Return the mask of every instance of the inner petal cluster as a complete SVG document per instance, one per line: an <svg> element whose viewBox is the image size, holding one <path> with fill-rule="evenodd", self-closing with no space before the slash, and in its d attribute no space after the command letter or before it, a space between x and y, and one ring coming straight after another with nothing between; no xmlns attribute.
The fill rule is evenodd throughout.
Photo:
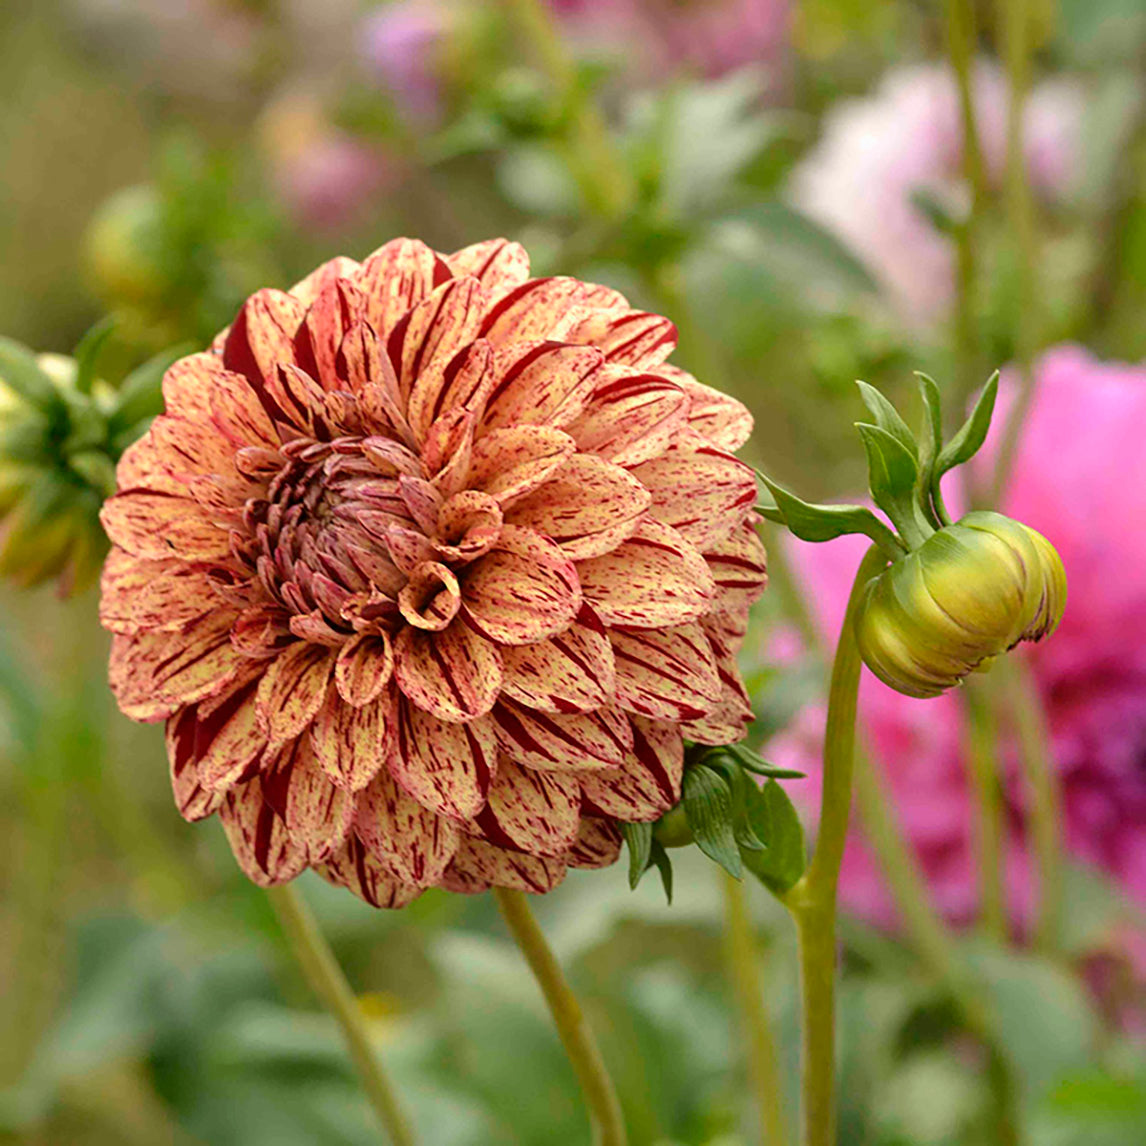
<svg viewBox="0 0 1146 1146"><path fill-rule="evenodd" d="M752 527L755 477L732 453L750 433L745 408L666 363L676 337L668 320L633 309L615 290L567 278L532 279L519 246L498 239L446 256L408 239L393 241L361 263L336 258L288 292L259 291L209 350L175 363L164 380L166 412L120 462L119 490L102 515L114 547L105 570L101 618L114 635L110 678L123 711L138 720L165 720L176 802L189 820L219 813L243 870L262 885L286 881L309 865L377 905L401 906L431 884L471 893L495 885L547 891L573 866L601 866L617 858L620 822L656 819L679 800L684 739L720 744L740 738L751 715L735 661L749 606L765 586L764 554Z"/></svg>

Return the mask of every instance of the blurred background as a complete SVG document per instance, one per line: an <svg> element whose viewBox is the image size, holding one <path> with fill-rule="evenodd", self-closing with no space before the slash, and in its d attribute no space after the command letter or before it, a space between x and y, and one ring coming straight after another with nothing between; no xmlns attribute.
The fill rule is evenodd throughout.
<svg viewBox="0 0 1146 1146"><path fill-rule="evenodd" d="M165 347L205 344L254 288L288 285L337 251L361 258L393 235L416 235L442 251L500 234L525 243L537 274L560 272L607 283L680 324L679 363L753 408L752 462L809 498L855 497L864 472L853 380L862 377L910 407L918 369L936 377L955 412L999 366L1015 442L997 427L989 444L1003 505L1051 537L1066 561L1072 597L1061 633L1020 667L1038 711L1008 703L1009 678L993 677L992 801L1002 834L992 905L963 700L907 701L868 681L863 711L882 802L905 832L933 909L948 923L994 1021L988 1046L919 949L874 848L857 832L844 877L841 1143L877 1146L1138 1146L1146 1140L1146 367L1146 9L1137 0L592 0L6 0L0 7L0 331L41 351L67 353L107 314L115 325L98 361L108 387ZM106 652L91 587L64 599L49 585L0 594L0 1141L37 1146L356 1146L379 1140L337 1036L294 967L264 895L239 874L217 824L185 825L172 806L161 732L120 718L105 685ZM535 1146L589 1142L576 1082L490 902L431 891L402 913L377 912L308 874L301 883L359 994L425 1141L436 1146ZM634 1146L735 1146L760 1140L722 941L719 871L692 850L678 855L673 906L651 876L633 893L621 868L575 874L536 909L581 994L620 1088ZM770 758L814 773L824 680L814 633L834 634L856 554L844 542L782 551L773 537L773 582L743 655L759 718L751 742ZM793 937L783 911L756 885L747 889L785 1092L776 1097L791 1125L798 1048ZM0 528L0 567L17 578L39 564L34 541L7 519ZM1034 736L1054 784L1050 843L1026 761ZM1052 879L1061 909L1052 935L1037 932L1035 906ZM814 819L814 776L789 787ZM968 100L978 129L972 146L963 125Z"/></svg>

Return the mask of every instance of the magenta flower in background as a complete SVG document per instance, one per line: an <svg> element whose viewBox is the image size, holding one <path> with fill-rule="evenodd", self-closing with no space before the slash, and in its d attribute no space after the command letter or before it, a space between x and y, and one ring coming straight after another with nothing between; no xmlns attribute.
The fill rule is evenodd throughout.
<svg viewBox="0 0 1146 1146"><path fill-rule="evenodd" d="M962 177L963 137L954 75L946 64L926 64L892 70L872 95L836 104L825 120L821 140L797 169L791 187L792 200L805 212L835 233L865 261L882 285L895 309L911 324L925 326L937 320L949 306L954 284L954 251L949 238L936 229L914 198L921 192L952 208L969 196ZM1070 81L1055 80L1036 86L1025 106L1025 149L1032 184L1045 199L1060 200L1067 196L1078 172L1083 99L1080 89ZM976 68L974 85L979 136L987 178L997 185L1005 173L1008 85L996 64L982 60Z"/></svg>
<svg viewBox="0 0 1146 1146"><path fill-rule="evenodd" d="M1049 351L1037 366L1038 388L1002 510L1048 535L1066 567L1070 595L1064 619L1054 638L1028 653L1050 724L1055 760L1063 783L1067 846L1075 858L1103 869L1139 902L1146 902L1146 579L1146 453L1141 446L1141 427L1146 424L1146 367L1102 363L1077 346L1062 346ZM903 823L943 912L956 923L969 920L977 906L972 804L967 788L958 697L951 695L920 701L901 696L865 673L860 711ZM835 636L863 545L845 538L827 545L791 544L792 556L826 633ZM895 912L874 862L857 830L846 856L841 892L848 908L876 923L892 925ZM806 711L768 747L771 759L813 773L793 788L815 800L823 712ZM1009 875L1013 910L1021 919L1031 899L1022 845L1024 795L1012 760L1008 789L1011 836ZM1003 410L1013 394L1013 380L1004 380Z"/></svg>
<svg viewBox="0 0 1146 1146"><path fill-rule="evenodd" d="M665 71L694 71L711 78L749 64L760 64L781 70L790 40L790 0L550 0L551 7L563 18L570 34L592 49L623 56L625 66L643 80L663 77Z"/></svg>
<svg viewBox="0 0 1146 1146"><path fill-rule="evenodd" d="M403 113L412 121L425 124L436 121L440 117L442 97L442 62L444 42L450 26L450 15L438 0L399 0L370 13L365 19L361 30L363 58L370 73L387 88Z"/></svg>

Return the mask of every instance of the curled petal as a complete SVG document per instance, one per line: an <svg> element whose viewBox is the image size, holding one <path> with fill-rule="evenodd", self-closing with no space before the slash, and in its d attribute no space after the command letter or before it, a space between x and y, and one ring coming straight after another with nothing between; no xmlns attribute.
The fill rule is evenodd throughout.
<svg viewBox="0 0 1146 1146"><path fill-rule="evenodd" d="M578 832L581 790L576 777L569 773L524 769L508 761L502 761L489 791L487 804L477 821L483 835L489 842L541 856L558 856L567 851L575 842Z"/></svg>
<svg viewBox="0 0 1146 1146"><path fill-rule="evenodd" d="M694 546L669 527L645 518L630 538L611 553L579 563L577 572L585 598L607 625L647 629L676 625L697 619L711 609L716 592L715 583L706 563Z"/></svg>
<svg viewBox="0 0 1146 1146"><path fill-rule="evenodd" d="M503 649L503 694L524 707L557 713L585 712L598 708L612 696L614 691L614 661L612 648L603 626L587 606L583 606L576 621L562 633L542 642Z"/></svg>
<svg viewBox="0 0 1146 1146"><path fill-rule="evenodd" d="M376 699L390 681L393 671L393 654L390 638L386 633L376 634L363 633L354 637L341 648L336 660L334 674L338 694L344 702L355 707L361 707Z"/></svg>
<svg viewBox="0 0 1146 1146"><path fill-rule="evenodd" d="M555 543L535 531L519 527L504 526L494 548L466 572L462 589L466 617L475 628L490 639L504 645L519 645L543 640L564 630L574 619L581 605L581 593L576 568Z"/></svg>
<svg viewBox="0 0 1146 1146"><path fill-rule="evenodd" d="M446 559L460 564L474 561L494 547L500 535L503 521L502 511L496 500L488 494L470 489L457 494L444 503L438 515L436 536L433 544L436 551Z"/></svg>
<svg viewBox="0 0 1146 1146"><path fill-rule="evenodd" d="M506 515L507 522L530 527L552 538L572 561L582 560L608 553L634 532L642 515L651 503L651 496L639 480L624 469L592 454L576 454L569 459L552 478L513 504Z"/></svg>
<svg viewBox="0 0 1146 1146"><path fill-rule="evenodd" d="M344 845L326 862L315 867L319 874L329 882L346 888L372 906L379 908L397 909L406 906L419 896L423 889L395 878L383 864L368 851L356 835L351 834Z"/></svg>
<svg viewBox="0 0 1146 1146"><path fill-rule="evenodd" d="M425 562L418 565L412 570L409 580L398 595L398 606L403 616L409 624L424 631L439 632L447 627L457 613L460 606L460 591L457 579L452 571L446 566L436 562Z"/></svg>
<svg viewBox="0 0 1146 1146"><path fill-rule="evenodd" d="M673 723L651 721L635 716L632 720L633 748L621 768L610 772L586 773L581 777L585 805L590 811L625 822L646 822L655 820L679 802L683 769L683 743L680 731Z"/></svg>
<svg viewBox="0 0 1146 1146"><path fill-rule="evenodd" d="M496 743L491 721L485 718L464 724L445 722L404 701L399 705L396 743L389 764L391 775L408 794L426 809L459 822L473 819L484 805L496 768Z"/></svg>
<svg viewBox="0 0 1146 1146"><path fill-rule="evenodd" d="M355 818L355 831L368 851L398 879L405 883L421 886L436 884L456 852L459 838L458 828L453 822L426 809L404 792L388 772L383 771L361 792Z"/></svg>
<svg viewBox="0 0 1146 1146"><path fill-rule="evenodd" d="M303 841L294 839L282 820L263 797L261 781L256 780L228 792L219 810L219 816L236 859L246 875L258 886L267 887L289 882L298 876L307 865L307 850Z"/></svg>
<svg viewBox="0 0 1146 1146"><path fill-rule="evenodd" d="M318 763L334 785L353 792L364 788L386 764L396 733L396 699L393 690L384 690L377 698L359 706L348 705L342 701L336 690L330 690L323 704L310 727L309 734L313 750Z"/></svg>
<svg viewBox="0 0 1146 1146"><path fill-rule="evenodd" d="M400 632L395 644L395 679L403 694L418 707L445 721L470 721L490 711L501 687L502 667L498 648L458 620L442 633L428 633L408 626Z"/></svg>
<svg viewBox="0 0 1146 1146"><path fill-rule="evenodd" d="M694 623L672 628L623 632L615 629L609 633L616 664L616 701L625 710L650 718L677 721L695 720L712 712L720 700L721 684L711 644L700 624Z"/></svg>
<svg viewBox="0 0 1146 1146"><path fill-rule="evenodd" d="M526 708L503 700L494 708L493 719L498 745L502 752L521 765L542 770L587 771L616 768L624 762L633 745L633 737L629 719L616 707L603 706L589 713L550 714Z"/></svg>
<svg viewBox="0 0 1146 1146"><path fill-rule="evenodd" d="M274 660L264 674L258 688L257 704L260 726L272 741L281 742L298 736L314 717L323 703L334 661L331 650L323 646L297 641Z"/></svg>
<svg viewBox="0 0 1146 1146"><path fill-rule="evenodd" d="M457 854L443 877L442 885L449 890L466 894L474 894L495 886L524 891L535 894L543 894L554 889L564 878L566 866L561 860L530 855L505 849L471 836L462 835Z"/></svg>

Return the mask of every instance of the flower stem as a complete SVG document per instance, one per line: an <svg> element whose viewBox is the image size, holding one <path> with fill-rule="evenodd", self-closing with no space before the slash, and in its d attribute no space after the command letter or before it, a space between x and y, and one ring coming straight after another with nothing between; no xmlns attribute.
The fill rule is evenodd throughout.
<svg viewBox="0 0 1146 1146"><path fill-rule="evenodd" d="M578 1078L592 1116L595 1146L625 1146L627 1139L622 1112L616 1092L577 999L567 981L535 918L524 893L516 890L494 887L493 894L502 915L541 989L567 1054Z"/></svg>
<svg viewBox="0 0 1146 1146"><path fill-rule="evenodd" d="M750 1079L758 1107L763 1143L767 1146L785 1146L787 1139L783 1105L783 1089L779 1072L778 1053L769 1018L763 1004L755 938L752 931L743 882L722 871L720 875L725 905L725 957L739 1012L746 1046Z"/></svg>
<svg viewBox="0 0 1146 1146"><path fill-rule="evenodd" d="M530 43L546 75L555 83L565 102L570 130L570 161L587 202L594 213L610 219L622 217L633 199L632 177L618 155L600 112L585 91L575 64L556 26L549 6L541 0L505 0L509 13Z"/></svg>
<svg viewBox="0 0 1146 1146"><path fill-rule="evenodd" d="M801 1071L801 1146L834 1146L836 1118L835 1065L836 906L839 877L849 823L855 753L855 735L861 660L853 626L867 582L887 565L887 559L875 545L869 549L857 571L838 640L830 683L824 749L820 822L813 859L804 875L784 898L795 920L798 937L804 1038Z"/></svg>
<svg viewBox="0 0 1146 1146"><path fill-rule="evenodd" d="M998 728L991 697L977 680L966 680L962 692L966 722L968 770L976 811L976 850L979 860L979 881L981 920L984 932L998 942L1005 942L1008 934L1007 907L1004 886L1004 823L1001 778L1001 762L998 752Z"/></svg>
<svg viewBox="0 0 1146 1146"><path fill-rule="evenodd" d="M268 889L268 894L289 943L305 977L319 999L341 1026L347 1049L359 1075L364 1091L393 1146L413 1146L416 1140L413 1131L400 1106L394 1089L372 1047L364 1018L353 993L312 913L294 886L289 884Z"/></svg>
<svg viewBox="0 0 1146 1146"><path fill-rule="evenodd" d="M1030 796L1029 820L1034 854L1038 872L1039 908L1035 932L1036 942L1046 953L1053 953L1059 945L1061 928L1064 884L1061 792L1044 711L1028 664L1022 656L1012 654L1005 667L1004 692L1018 742L1020 763Z"/></svg>

